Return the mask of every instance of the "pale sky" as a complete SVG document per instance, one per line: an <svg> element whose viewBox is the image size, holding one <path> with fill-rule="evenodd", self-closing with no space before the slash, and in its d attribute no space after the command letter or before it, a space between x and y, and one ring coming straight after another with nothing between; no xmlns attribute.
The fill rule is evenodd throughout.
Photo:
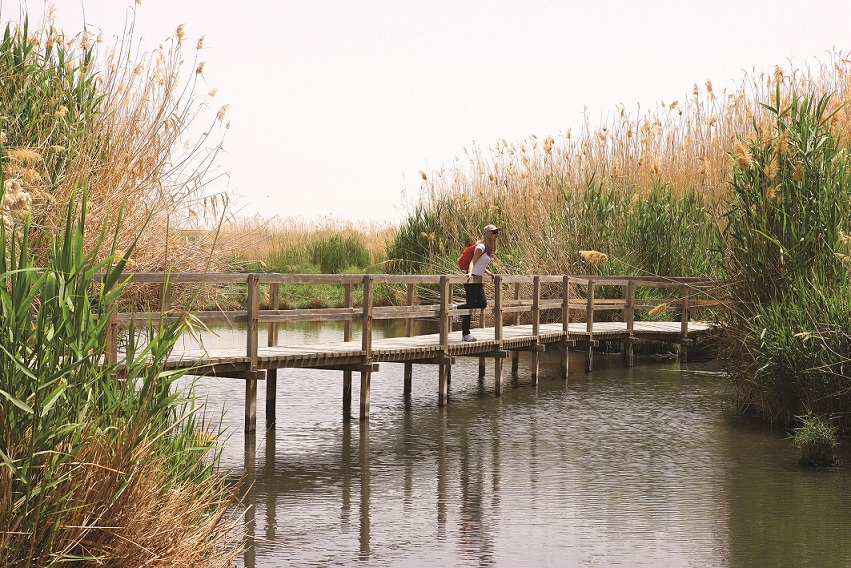
<svg viewBox="0 0 851 568"><path fill-rule="evenodd" d="M586 112L593 126L623 103L629 113L652 109L658 101L685 100L694 85L712 81L716 92L735 89L746 72L826 62L831 51L851 49L851 3L847 0L578 1L357 0L143 0L137 8L136 36L144 51L152 51L183 22L190 46L203 34L206 87L219 89L215 104L229 104L229 128L219 170L229 172L227 187L243 215L398 222L420 194L419 170L438 170L474 144L487 148L502 138L510 142L580 130ZM58 0L58 26L69 35L81 31L84 21L108 41L121 33L130 0ZM42 21L44 0L20 0L29 6L31 21ZM19 12L18 0L0 0L4 22Z"/></svg>

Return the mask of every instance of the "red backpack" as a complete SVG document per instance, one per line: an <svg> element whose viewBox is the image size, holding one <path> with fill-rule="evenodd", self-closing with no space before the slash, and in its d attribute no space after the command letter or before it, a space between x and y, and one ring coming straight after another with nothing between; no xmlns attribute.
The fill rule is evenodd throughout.
<svg viewBox="0 0 851 568"><path fill-rule="evenodd" d="M464 249L461 255L458 259L458 265L461 270L465 273L469 268L470 263L472 260L474 255L475 249L478 243L473 243Z"/></svg>

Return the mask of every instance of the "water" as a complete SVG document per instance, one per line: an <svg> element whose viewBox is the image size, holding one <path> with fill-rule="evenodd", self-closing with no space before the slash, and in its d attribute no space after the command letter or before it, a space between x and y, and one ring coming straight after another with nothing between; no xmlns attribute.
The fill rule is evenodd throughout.
<svg viewBox="0 0 851 568"><path fill-rule="evenodd" d="M734 417L723 407L728 396L723 376L706 365L636 359L636 367L623 369L618 356L595 356L595 371L584 373L582 354L571 354L571 374L567 383L558 377L558 353L547 351L542 359L539 386L531 384L528 354L522 357L517 380L509 382L501 399L494 398L492 375L479 384L477 359L459 359L453 368L449 406L437 408L437 367L415 365L412 398L407 405L402 396L402 364L384 364L372 378L370 420L342 422L342 372L279 370L277 425L263 433L264 383L259 387L258 434L247 441L243 435L244 382L231 379L202 379L200 391L208 396L208 418L224 407L223 423L232 433L224 448L222 466L235 477L246 470L253 483L246 493L248 532L253 538L239 565L247 568L281 566L645 566L782 567L851 565L851 490L851 476L844 467L811 472L797 466L798 453L783 432ZM295 326L282 334L282 341L304 341L305 336L343 336L338 327ZM355 373L352 411L356 416L359 382Z"/></svg>

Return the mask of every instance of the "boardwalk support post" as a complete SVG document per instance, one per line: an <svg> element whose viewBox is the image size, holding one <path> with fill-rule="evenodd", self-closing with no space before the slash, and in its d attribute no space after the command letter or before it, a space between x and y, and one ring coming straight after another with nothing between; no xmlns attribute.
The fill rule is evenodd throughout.
<svg viewBox="0 0 851 568"><path fill-rule="evenodd" d="M570 277L564 274L562 284L562 330L563 336L561 354L561 373L564 380L568 380L569 364L569 345L568 341L569 333L569 303Z"/></svg>
<svg viewBox="0 0 851 568"><path fill-rule="evenodd" d="M511 374L512 378L517 378L519 370L519 351L512 351ZM514 301L518 302L520 298L520 290L521 284L517 281L514 285ZM520 325L521 321L521 316L520 312L516 312L514 316L514 325Z"/></svg>
<svg viewBox="0 0 851 568"><path fill-rule="evenodd" d="M266 423L267 429L276 422L276 398L277 376L277 369L268 369L266 373ZM279 310L279 283L271 283L269 286L269 310ZM268 340L266 344L270 347L274 347L278 346L278 322L269 322L267 329Z"/></svg>
<svg viewBox="0 0 851 568"><path fill-rule="evenodd" d="M632 367L634 364L634 336L633 338L634 322L635 290L635 282L629 279L624 291L625 299L625 306L623 312L623 319L626 324L628 336L623 342L622 347L623 361L626 367Z"/></svg>
<svg viewBox="0 0 851 568"><path fill-rule="evenodd" d="M242 374L246 381L245 390L245 434L252 434L256 432L256 417L257 395L257 388L258 380L263 380L266 373L264 369L259 371L249 371Z"/></svg>
<svg viewBox="0 0 851 568"><path fill-rule="evenodd" d="M682 363L688 362L688 345L690 341L688 337L688 327L690 308L690 299L691 289L688 284L681 284L681 341L679 358Z"/></svg>
<svg viewBox="0 0 851 568"><path fill-rule="evenodd" d="M594 300L595 284L593 279L589 279L587 285L586 325L586 331L588 335L588 342L586 348L585 371L590 373L593 369L593 344L594 346L593 335L594 305Z"/></svg>
<svg viewBox="0 0 851 568"><path fill-rule="evenodd" d="M403 396L406 404L410 404L412 389L413 365L411 362L404 362L404 377ZM415 285L410 282L407 286L407 293L406 297L407 305L414 306L416 302ZM407 337L413 337L413 321L410 317L405 320L405 331Z"/></svg>
<svg viewBox="0 0 851 568"><path fill-rule="evenodd" d="M363 364L365 369L371 364L372 354L373 294L373 278L370 274L363 277L363 305L362 336ZM365 370L361 372L360 403L360 420L368 420L369 416L369 412L371 379L371 371Z"/></svg>
<svg viewBox="0 0 851 568"><path fill-rule="evenodd" d="M343 394L342 398L343 412L343 419L347 421L351 419L352 387L352 370L345 370L343 373ZM344 300L346 308L353 308L353 289L354 285L349 283L345 285ZM353 324L351 318L344 321L344 341L348 342L352 340Z"/></svg>
<svg viewBox="0 0 851 568"><path fill-rule="evenodd" d="M502 351L503 339L502 304L502 277L498 275L494 277L494 333L497 344L497 349ZM502 390L502 380L504 361L504 357L498 356L494 358L494 370L495 394L497 397L501 396Z"/></svg>
<svg viewBox="0 0 851 568"><path fill-rule="evenodd" d="M446 275L441 275L440 280L439 332L439 344L444 356L444 361L449 359L448 347L449 341L449 327L451 324L449 317L450 284ZM439 365L438 407L444 407L448 400L448 389L450 364L442 361Z"/></svg>
<svg viewBox="0 0 851 568"><path fill-rule="evenodd" d="M532 333L536 347L540 347L540 309L541 281L540 276L536 275L533 279L532 319ZM537 386L539 371L540 351L536 348L532 353L532 384Z"/></svg>

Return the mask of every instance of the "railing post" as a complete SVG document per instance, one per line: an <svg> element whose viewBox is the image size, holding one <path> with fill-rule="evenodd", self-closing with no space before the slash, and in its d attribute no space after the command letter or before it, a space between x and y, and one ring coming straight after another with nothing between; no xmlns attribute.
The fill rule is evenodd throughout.
<svg viewBox="0 0 851 568"><path fill-rule="evenodd" d="M259 323L259 274L249 274L247 277L247 338L246 355L250 360L250 371L257 371Z"/></svg>
<svg viewBox="0 0 851 568"><path fill-rule="evenodd" d="M272 368L267 370L266 377L266 420L267 428L276 422L276 402L277 368ZM280 308L279 283L269 283L269 309L275 311ZM278 347L278 332L279 324L276 322L270 322L267 327L267 347Z"/></svg>
<svg viewBox="0 0 851 568"><path fill-rule="evenodd" d="M368 367L372 362L372 342L373 278L370 274L363 277L363 304L362 333L363 367L361 371L360 406L360 420L368 420L369 414L371 372Z"/></svg>
<svg viewBox="0 0 851 568"><path fill-rule="evenodd" d="M352 389L352 371L347 370L343 372L343 416L344 420L351 420ZM353 308L353 291L354 285L350 283L345 284L344 301L346 308ZM351 318L344 321L344 341L348 342L352 340L353 324Z"/></svg>
<svg viewBox="0 0 851 568"><path fill-rule="evenodd" d="M541 285L540 276L536 274L533 278L532 321L532 333L535 340L535 345L536 349L532 352L533 361L532 362L532 381L533 385L537 385L538 381L540 353L537 349L541 347L540 340L540 307Z"/></svg>
<svg viewBox="0 0 851 568"><path fill-rule="evenodd" d="M404 362L404 379L403 394L406 404L410 402L412 390L412 386L413 364L409 362ZM415 284L409 283L407 287L406 301L408 306L414 306L416 301ZM407 338L413 336L413 319L409 317L405 321L405 332Z"/></svg>
<svg viewBox="0 0 851 568"><path fill-rule="evenodd" d="M634 342L633 333L634 327L635 283L632 279L629 279L624 291L625 299L625 306L623 312L623 319L626 324L628 334L628 338L622 343L622 351L624 364L629 367L632 367L634 363Z"/></svg>
<svg viewBox="0 0 851 568"><path fill-rule="evenodd" d="M569 275L563 275L562 286L562 327L563 335L561 357L561 366L562 378L566 380L568 378L569 366L569 301L570 279Z"/></svg>
<svg viewBox="0 0 851 568"><path fill-rule="evenodd" d="M518 377L519 361L519 351L515 350L512 353L511 373L514 378ZM514 300L519 301L521 294L521 282L515 282L514 287ZM521 321L521 312L515 312L514 317L513 325L520 325Z"/></svg>
<svg viewBox="0 0 851 568"><path fill-rule="evenodd" d="M246 375L245 418L245 432L249 434L256 431L256 410L257 392L258 370L259 318L259 274L248 274L247 279L247 298L246 302L247 320L247 357L249 358L250 370Z"/></svg>
<svg viewBox="0 0 851 568"><path fill-rule="evenodd" d="M160 306L159 305L160 312L165 313L170 309L171 301L171 287L165 279L160 285L160 290L159 294Z"/></svg>
<svg viewBox="0 0 851 568"><path fill-rule="evenodd" d="M448 360L449 328L451 324L449 317L450 288L450 284L446 275L440 276L440 296L439 319L439 337L440 347L443 353L443 359L439 366L439 375L438 406L441 407L445 406L448 400L448 385L450 366Z"/></svg>
<svg viewBox="0 0 851 568"><path fill-rule="evenodd" d="M680 358L681 362L688 362L688 347L689 341L688 334L689 312L690 308L689 304L691 290L687 282L680 285L681 295L681 335Z"/></svg>
<svg viewBox="0 0 851 568"><path fill-rule="evenodd" d="M110 364L116 364L118 359L118 325L115 310L110 315L110 317L106 327L105 350L105 354L106 362Z"/></svg>
<svg viewBox="0 0 851 568"><path fill-rule="evenodd" d="M503 333L502 310L502 277L498 275L494 277L494 338L497 343L497 349L502 351ZM494 361L494 369L495 391L496 396L501 396L502 390L502 379L504 360L501 356L497 356Z"/></svg>
<svg viewBox="0 0 851 568"><path fill-rule="evenodd" d="M586 331L588 335L588 343L586 347L585 369L587 373L593 370L593 330L594 308L593 310L594 300L595 284L593 280L589 278L588 283L586 313Z"/></svg>

